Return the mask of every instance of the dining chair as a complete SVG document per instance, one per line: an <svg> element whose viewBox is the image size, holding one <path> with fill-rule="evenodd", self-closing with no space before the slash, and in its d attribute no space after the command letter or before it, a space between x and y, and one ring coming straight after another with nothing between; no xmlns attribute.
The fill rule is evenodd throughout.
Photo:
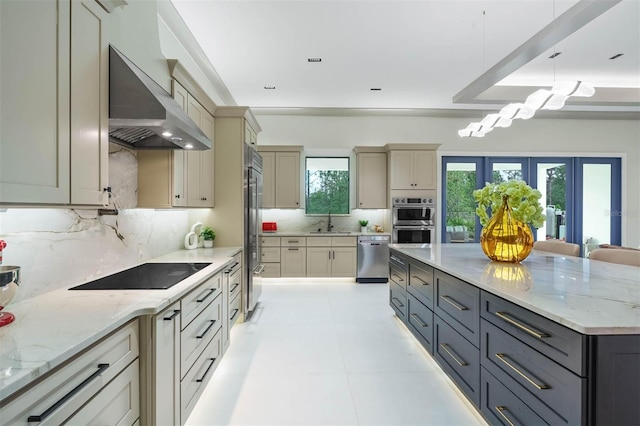
<svg viewBox="0 0 640 426"><path fill-rule="evenodd" d="M640 266L640 251L638 250L621 249L613 248L596 248L590 252L589 259L603 261L612 263L636 266Z"/></svg>
<svg viewBox="0 0 640 426"><path fill-rule="evenodd" d="M577 257L580 253L580 245L557 240L542 240L540 241L535 241L533 247L536 250L551 252L564 255Z"/></svg>

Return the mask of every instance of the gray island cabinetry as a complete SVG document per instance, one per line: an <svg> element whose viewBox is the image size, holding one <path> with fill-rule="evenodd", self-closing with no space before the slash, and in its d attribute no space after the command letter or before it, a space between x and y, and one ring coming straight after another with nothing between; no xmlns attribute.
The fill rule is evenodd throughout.
<svg viewBox="0 0 640 426"><path fill-rule="evenodd" d="M640 425L640 323L637 311L640 306L638 283L640 268L605 264L584 259L571 258L535 251L523 264L515 265L492 262L485 258L478 245L392 245L389 264L390 280L390 304L399 318L490 424L561 424Z"/></svg>

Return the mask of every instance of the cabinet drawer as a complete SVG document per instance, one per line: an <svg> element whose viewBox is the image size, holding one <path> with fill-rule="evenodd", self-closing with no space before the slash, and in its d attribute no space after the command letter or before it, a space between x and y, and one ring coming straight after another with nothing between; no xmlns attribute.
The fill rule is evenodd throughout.
<svg viewBox="0 0 640 426"><path fill-rule="evenodd" d="M569 329L541 316L487 292L482 291L481 315L484 318L575 373L583 377L587 375L586 354L586 336Z"/></svg>
<svg viewBox="0 0 640 426"><path fill-rule="evenodd" d="M408 293L408 311L407 324L409 328L429 353L433 353L433 346L432 348L434 324L433 312L412 295Z"/></svg>
<svg viewBox="0 0 640 426"><path fill-rule="evenodd" d="M389 278L393 281L398 285L405 289L407 284L408 276L408 263L405 259L394 253L391 253L389 260Z"/></svg>
<svg viewBox="0 0 640 426"><path fill-rule="evenodd" d="M235 299L229 302L229 307L228 311L229 319L229 329L233 326L240 316L241 312L241 303L242 297L236 297Z"/></svg>
<svg viewBox="0 0 640 426"><path fill-rule="evenodd" d="M261 239L262 247L279 247L281 243L280 238L281 237L269 236L262 236Z"/></svg>
<svg viewBox="0 0 640 426"><path fill-rule="evenodd" d="M281 261L280 256L280 247L262 247L261 250L261 256L262 262L279 262Z"/></svg>
<svg viewBox="0 0 640 426"><path fill-rule="evenodd" d="M221 305L222 297L219 296L202 311L195 320L190 323L188 327L183 330L180 335L181 352L181 379L185 376L192 366L194 362L199 356L202 350L209 342L221 327L222 323L222 312Z"/></svg>
<svg viewBox="0 0 640 426"><path fill-rule="evenodd" d="M338 236L336 237L331 237L331 245L335 247L356 247L357 245L357 239L356 237L344 236Z"/></svg>
<svg viewBox="0 0 640 426"><path fill-rule="evenodd" d="M306 237L282 237L281 240L281 247L305 247L306 245Z"/></svg>
<svg viewBox="0 0 640 426"><path fill-rule="evenodd" d="M277 278L281 276L280 267L280 263L263 263L264 267L265 267L263 271L262 276L264 278Z"/></svg>
<svg viewBox="0 0 640 426"><path fill-rule="evenodd" d="M240 294L242 287L241 283L242 283L242 268L236 268L233 273L229 276L228 289L227 300L232 300Z"/></svg>
<svg viewBox="0 0 640 426"><path fill-rule="evenodd" d="M308 237L306 238L307 242L306 243L307 247L330 247L331 245L331 237L327 236L317 236L312 237Z"/></svg>
<svg viewBox="0 0 640 426"><path fill-rule="evenodd" d="M3 424L20 425L34 425L27 420L32 416L41 417L40 424L62 424L66 419L80 408L133 361L138 358L139 352L138 344L139 338L138 320L129 323L42 379L10 399L3 401L0 405ZM58 408L52 409L60 401Z"/></svg>
<svg viewBox="0 0 640 426"><path fill-rule="evenodd" d="M87 425L131 425L140 417L139 388L139 361L136 360L131 364L113 380L98 393L94 398L76 413L73 417L69 419L68 424Z"/></svg>
<svg viewBox="0 0 640 426"><path fill-rule="evenodd" d="M582 407L586 407L586 381L558 364L487 321L483 319L482 326L481 361L483 366L530 406L546 405L546 409L540 408L535 411L551 424L579 424L584 423L586 418L582 412ZM551 418L547 418L542 411L548 411L558 414Z"/></svg>
<svg viewBox="0 0 640 426"><path fill-rule="evenodd" d="M427 265L418 265L410 262L409 268L407 291L410 293L430 309L433 309L434 281L434 275L433 268Z"/></svg>
<svg viewBox="0 0 640 426"><path fill-rule="evenodd" d="M443 320L434 314L435 319L434 354L436 359L443 369L474 404L478 406L480 402L480 357L479 350Z"/></svg>
<svg viewBox="0 0 640 426"><path fill-rule="evenodd" d="M185 423L187 418L192 411L206 385L220 362L221 354L221 332L218 332L204 350L191 369L180 383L181 424Z"/></svg>
<svg viewBox="0 0 640 426"><path fill-rule="evenodd" d="M396 313L399 318L405 323L407 322L408 305L407 300L406 293L404 289L396 284L392 281L389 281L390 293L390 304Z"/></svg>
<svg viewBox="0 0 640 426"><path fill-rule="evenodd" d="M468 340L477 347L479 347L480 339L479 323L480 319L479 311L480 305L480 290L476 287L440 271L436 269L434 276L436 286L435 291L434 312L446 321Z"/></svg>
<svg viewBox="0 0 640 426"><path fill-rule="evenodd" d="M547 424L541 417L536 414L535 410L528 406L516 396L506 387L486 370L482 367L481 376L481 382L482 394L480 410L489 423L493 425L502 425L506 426L521 425L540 425Z"/></svg>
<svg viewBox="0 0 640 426"><path fill-rule="evenodd" d="M219 273L208 279L202 284L181 299L181 329L184 330L214 298L221 294L221 276Z"/></svg>

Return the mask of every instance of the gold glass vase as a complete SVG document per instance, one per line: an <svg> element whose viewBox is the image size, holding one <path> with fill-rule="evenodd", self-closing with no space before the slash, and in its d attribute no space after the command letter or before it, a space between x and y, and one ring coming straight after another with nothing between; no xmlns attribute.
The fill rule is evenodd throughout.
<svg viewBox="0 0 640 426"><path fill-rule="evenodd" d="M486 256L495 261L518 263L525 259L532 251L534 241L532 231L528 225L514 218L508 203L508 196L503 196L503 204L494 214L487 225L483 227L480 238L480 242L482 249Z"/></svg>

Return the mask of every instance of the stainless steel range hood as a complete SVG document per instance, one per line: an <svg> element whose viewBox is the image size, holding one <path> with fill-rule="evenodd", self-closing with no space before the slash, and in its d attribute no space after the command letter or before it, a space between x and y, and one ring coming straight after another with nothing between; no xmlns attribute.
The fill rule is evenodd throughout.
<svg viewBox="0 0 640 426"><path fill-rule="evenodd" d="M109 58L109 133L110 141L135 149L179 149L202 150L211 149L212 143L167 91L165 90L115 48L110 45Z"/></svg>

